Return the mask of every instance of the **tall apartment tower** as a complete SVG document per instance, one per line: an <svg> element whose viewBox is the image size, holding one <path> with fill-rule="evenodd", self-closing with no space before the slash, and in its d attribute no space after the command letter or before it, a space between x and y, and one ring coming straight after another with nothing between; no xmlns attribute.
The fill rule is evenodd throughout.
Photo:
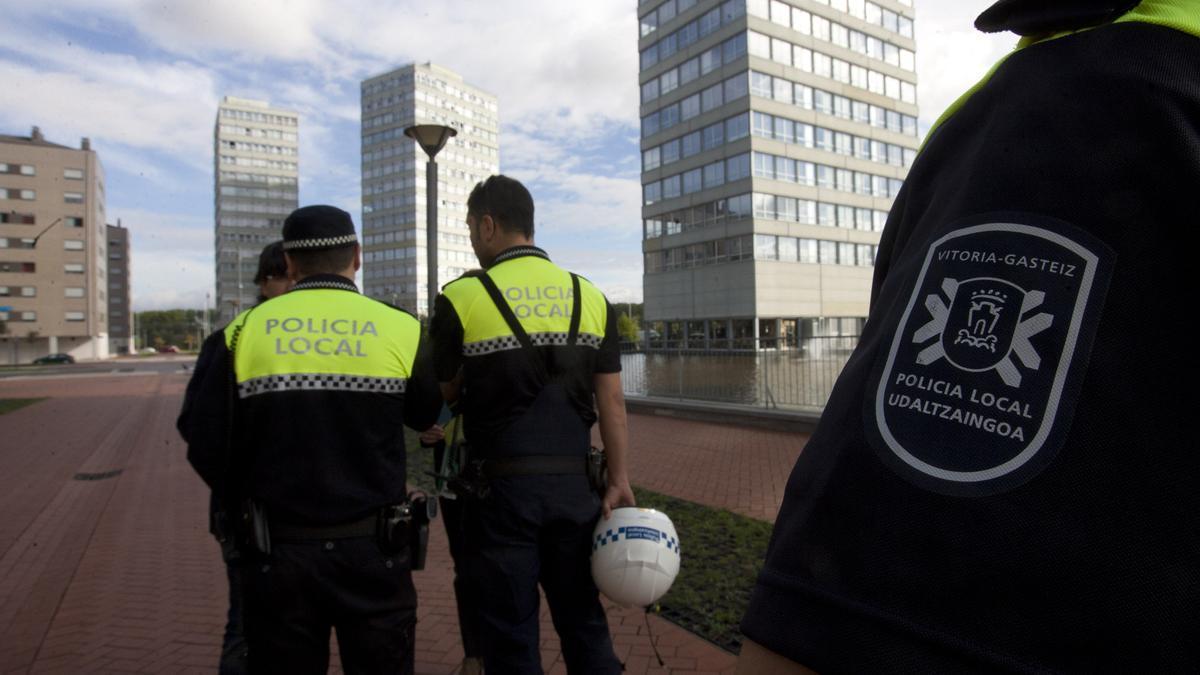
<svg viewBox="0 0 1200 675"><path fill-rule="evenodd" d="M261 249L268 243L281 239L283 219L298 206L298 113L272 107L266 102L226 96L219 107L214 132L214 171L216 314L218 325L222 325L256 302L257 288L253 282Z"/></svg>
<svg viewBox="0 0 1200 675"><path fill-rule="evenodd" d="M77 149L47 141L37 126L29 136L0 135L0 363L23 363L51 353L68 353L79 359L100 359L108 357L107 266L104 173L100 160L86 137Z"/></svg>
<svg viewBox="0 0 1200 675"><path fill-rule="evenodd" d="M428 313L426 250L426 155L416 142L404 135L404 128L416 124L438 124L454 128L458 132L436 156L438 167L438 285L447 283L478 264L470 246L466 217L466 200L473 186L499 170L497 98L464 82L463 78L451 70L428 63L408 65L364 80L361 85L363 238L364 244L364 291L370 296L420 314Z"/></svg>
<svg viewBox="0 0 1200 675"><path fill-rule="evenodd" d="M114 355L128 354L133 353L133 317L130 268L131 263L130 256L131 252L129 230L123 227L118 219L118 225L107 225L108 289L109 342L109 352Z"/></svg>
<svg viewBox="0 0 1200 675"><path fill-rule="evenodd" d="M813 335L856 334L867 313L875 253L887 214L918 149L913 10L908 0L643 0L639 3L645 317L664 346L717 349L786 346Z"/></svg>

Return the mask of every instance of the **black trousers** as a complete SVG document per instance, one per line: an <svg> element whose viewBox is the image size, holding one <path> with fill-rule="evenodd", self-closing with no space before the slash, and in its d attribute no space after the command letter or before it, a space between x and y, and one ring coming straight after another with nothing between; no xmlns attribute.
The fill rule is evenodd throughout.
<svg viewBox="0 0 1200 675"><path fill-rule="evenodd" d="M468 553L467 536L463 520L464 510L464 498L449 499L439 498L441 518L447 535L450 553L454 564L454 588L462 642L465 658L480 658L482 654L480 642L479 613L479 600L481 591L466 573L465 557ZM445 441L440 441L434 446L434 467L441 467L446 447Z"/></svg>
<svg viewBox="0 0 1200 675"><path fill-rule="evenodd" d="M384 555L373 536L346 539L272 542L272 556L248 564L246 583L246 624L251 673L326 673L329 662L329 639L331 627L336 632L343 670L347 673L412 673L416 600L407 551L394 555Z"/></svg>
<svg viewBox="0 0 1200 675"><path fill-rule="evenodd" d="M229 605L219 666L219 675L244 675L248 670L247 644L244 627L244 584L243 580L244 570L243 558L231 542L226 541L221 543L229 587Z"/></svg>
<svg viewBox="0 0 1200 675"><path fill-rule="evenodd" d="M480 598L481 632L485 671L490 675L543 673L540 658L538 584L544 589L569 673L605 675L621 672L621 666L614 653L606 617L590 572L591 536L599 514L599 500L583 475L564 476L521 476L491 480L491 493L486 499L468 502L467 526L471 548L468 564L473 582L488 590Z"/></svg>

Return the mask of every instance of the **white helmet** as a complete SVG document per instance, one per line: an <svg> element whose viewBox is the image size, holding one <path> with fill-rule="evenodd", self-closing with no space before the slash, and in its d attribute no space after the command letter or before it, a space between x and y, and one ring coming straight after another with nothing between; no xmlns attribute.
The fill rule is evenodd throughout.
<svg viewBox="0 0 1200 675"><path fill-rule="evenodd" d="M598 522L594 533L591 563L593 577L599 590L616 603L626 606L650 606L667 592L677 575L680 567L680 548L675 527L667 515L654 509L624 507L613 509L610 518Z"/></svg>

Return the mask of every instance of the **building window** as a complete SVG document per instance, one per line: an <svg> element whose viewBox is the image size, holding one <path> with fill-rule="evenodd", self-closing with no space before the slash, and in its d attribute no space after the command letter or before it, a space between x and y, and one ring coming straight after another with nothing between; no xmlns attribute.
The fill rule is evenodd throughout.
<svg viewBox="0 0 1200 675"><path fill-rule="evenodd" d="M34 248L34 238L12 238L0 237L0 248L29 249Z"/></svg>
<svg viewBox="0 0 1200 675"><path fill-rule="evenodd" d="M65 319L72 322L81 321L85 321L85 313L76 311L69 311L65 313Z"/></svg>
<svg viewBox="0 0 1200 675"><path fill-rule="evenodd" d="M74 180L82 180L84 177L84 171L80 169L74 169L68 168L64 170L64 178Z"/></svg>
<svg viewBox="0 0 1200 675"><path fill-rule="evenodd" d="M80 228L84 227L84 219L80 217L65 217L63 220L65 226L69 227Z"/></svg>
<svg viewBox="0 0 1200 675"><path fill-rule="evenodd" d="M83 203L84 198L82 193L72 192L64 192L64 202L66 203L79 204Z"/></svg>
<svg viewBox="0 0 1200 675"><path fill-rule="evenodd" d="M33 165L18 164L0 163L0 174L12 174L30 176L36 176L36 170Z"/></svg>
<svg viewBox="0 0 1200 675"><path fill-rule="evenodd" d="M0 261L0 273L32 273L36 272L36 263L32 262L10 261Z"/></svg>
<svg viewBox="0 0 1200 675"><path fill-rule="evenodd" d="M6 211L0 214L0 223L5 224L35 224L36 220L34 214L19 213L12 211Z"/></svg>
<svg viewBox="0 0 1200 675"><path fill-rule="evenodd" d="M74 274L83 274L85 270L84 269L84 265L80 263L68 263L64 265L64 269L65 273Z"/></svg>
<svg viewBox="0 0 1200 675"><path fill-rule="evenodd" d="M80 287L66 287L64 290L64 297L69 298L84 298L84 288Z"/></svg>
<svg viewBox="0 0 1200 675"><path fill-rule="evenodd" d="M64 249L76 251L84 249L84 241L80 240L75 240L69 239L64 241Z"/></svg>

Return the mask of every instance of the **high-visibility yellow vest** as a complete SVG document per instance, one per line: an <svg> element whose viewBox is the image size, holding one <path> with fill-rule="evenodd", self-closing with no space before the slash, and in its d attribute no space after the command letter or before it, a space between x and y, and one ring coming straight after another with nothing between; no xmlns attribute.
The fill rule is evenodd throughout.
<svg viewBox="0 0 1200 675"><path fill-rule="evenodd" d="M359 294L326 288L293 291L266 302L247 312L238 325L227 329L227 343L234 355L234 369L241 398L269 392L296 390L335 390L392 393L403 393L412 369L420 337L420 324L413 316Z"/></svg>
<svg viewBox="0 0 1200 675"><path fill-rule="evenodd" d="M494 265L487 272L503 295L507 303L535 346L566 345L574 301L571 274L546 259L536 255L524 255ZM472 356L512 349L520 349L520 345L479 279L468 275L446 285L442 292L452 304L463 327L463 355ZM604 336L607 317L607 304L602 293L586 279L579 278L581 297L581 312L577 345L598 348Z"/></svg>

